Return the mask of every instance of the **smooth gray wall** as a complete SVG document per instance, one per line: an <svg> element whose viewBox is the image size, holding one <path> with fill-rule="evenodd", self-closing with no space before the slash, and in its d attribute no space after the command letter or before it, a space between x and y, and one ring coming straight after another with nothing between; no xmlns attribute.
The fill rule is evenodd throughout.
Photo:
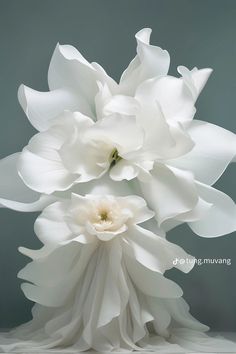
<svg viewBox="0 0 236 354"><path fill-rule="evenodd" d="M98 61L116 80L135 54L134 34L143 27L153 28L152 43L167 49L171 56L171 73L176 75L176 66L180 64L190 67L212 67L214 72L198 102L197 118L221 125L236 132L236 1L230 0L114 0L0 0L0 158L21 150L35 131L28 122L17 101L17 88L22 82L38 90L47 90L47 71L50 58L57 42L75 45L89 61ZM168 272L183 288L186 300L190 303L193 315L216 330L236 330L236 275L235 234L216 239L204 239L193 234L188 227L183 226L170 233L169 239L181 245L189 252L199 258L232 258L232 266L208 265L197 267L188 275L175 271ZM8 210L0 210L1 237L0 242L0 327L10 327L30 319L31 302L25 299L20 289L20 281L16 279L17 272L28 262L27 258L18 253L17 247L21 245L31 248L39 248L39 243L33 232L33 223L37 214L23 214ZM232 165L216 185L236 200L235 180L236 170Z"/></svg>

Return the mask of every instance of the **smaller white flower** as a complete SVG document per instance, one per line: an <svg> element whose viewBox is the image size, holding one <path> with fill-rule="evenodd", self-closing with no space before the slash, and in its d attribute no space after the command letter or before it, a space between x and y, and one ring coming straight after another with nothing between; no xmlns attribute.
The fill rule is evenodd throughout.
<svg viewBox="0 0 236 354"><path fill-rule="evenodd" d="M147 208L146 202L142 198L137 196L117 197L110 195L90 195L82 196L72 193L70 200L56 202L44 209L42 213L35 222L35 231L39 239L47 246L54 248L76 241L82 244L93 244L94 249L99 248L100 243L114 240L118 241L122 248L124 255L133 258L147 268L162 273L174 266L173 261L176 257L185 258L189 256L178 246L167 241L163 236L159 236L138 225L150 219L154 216L154 212ZM186 272L192 268L193 264L187 264L181 265L179 264L175 266Z"/></svg>
<svg viewBox="0 0 236 354"><path fill-rule="evenodd" d="M140 225L153 217L154 213L147 207L146 203L142 198L135 196L116 197L112 195L103 194L99 195L90 194L83 197L77 194L72 194L71 199L54 203L46 208L35 222L35 232L44 245L40 250L33 251L21 248L20 251L31 258L32 262L19 272L18 276L30 283L22 283L22 289L26 297L38 304L45 306L53 310L51 317L56 318L58 310L60 314L60 326L65 329L62 336L54 336L58 339L55 345L60 345L69 338L72 330L75 334L76 346L81 350L93 348L99 351L107 349L107 336L103 333L113 333L116 343L121 343L126 348L138 349L137 342L148 335L148 329L145 323L153 321L157 334L168 333L168 328L172 315L172 310L168 308L168 303L162 305L162 300L172 299L180 299L182 292L181 288L174 282L163 275L166 270L176 266L179 270L186 272L190 271L194 265L194 261L175 265L176 257L193 260L191 256L187 255L182 248L151 232ZM67 309L72 309L69 324L69 333L66 329L68 314ZM127 326L127 318L135 324L132 329ZM162 307L167 308L163 312Z"/></svg>

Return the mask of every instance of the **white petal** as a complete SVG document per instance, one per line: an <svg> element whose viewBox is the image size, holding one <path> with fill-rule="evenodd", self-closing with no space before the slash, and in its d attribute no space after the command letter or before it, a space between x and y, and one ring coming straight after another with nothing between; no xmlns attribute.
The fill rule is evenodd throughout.
<svg viewBox="0 0 236 354"><path fill-rule="evenodd" d="M208 202L199 197L198 201L196 205L191 211L181 214L176 217L177 220L184 222L191 222L195 221L200 220L206 215L211 208L212 207L212 203L208 203Z"/></svg>
<svg viewBox="0 0 236 354"><path fill-rule="evenodd" d="M182 126L177 122L173 121L167 122L161 107L158 101L153 102L147 101L143 101L143 97L138 94L134 97L140 102L140 109L137 115L137 123L144 129L145 133L145 140L143 146L143 150L147 159L156 158L163 159L167 159L183 155L190 151L194 145L192 140L187 132L183 130Z"/></svg>
<svg viewBox="0 0 236 354"><path fill-rule="evenodd" d="M61 247L56 249L54 257L51 260L51 254L49 255L48 264L54 259L54 264L50 266L50 272L48 268L48 276L45 277L45 283L41 273L43 263L39 260L39 261L36 274L34 266L30 269L34 262L30 263L27 267L28 267L26 276L34 280L35 284L40 283L40 286L32 284L24 283L22 285L22 290L27 298L39 304L50 307L60 307L68 304L68 300L74 292L75 288L84 272L87 266L91 261L92 255L96 247L96 244L83 245L83 247L78 247L78 243L65 246L62 248L68 247L73 250L73 248L77 248L77 257L75 257L69 272L57 282L57 280L53 285L48 282L49 278L53 277L57 267L60 269L61 257L64 252ZM60 278L60 274L55 278ZM37 280L36 275L39 277ZM63 270L61 274L63 276ZM45 262L44 258L43 262Z"/></svg>
<svg viewBox="0 0 236 354"><path fill-rule="evenodd" d="M135 188L132 182L128 182L124 180L120 182L117 182L111 179L108 174L106 174L100 178L86 183L80 183L73 186L70 191L81 195L92 194L98 196L98 195L102 196L106 195L125 196L133 194L137 193L136 192Z"/></svg>
<svg viewBox="0 0 236 354"><path fill-rule="evenodd" d="M137 86L142 82L147 79L158 76L167 74L169 67L170 60L168 52L156 46L150 45L149 42L151 31L152 30L148 28L144 28L136 34L137 46L137 55L122 75L120 82L120 91L126 94L133 95Z"/></svg>
<svg viewBox="0 0 236 354"><path fill-rule="evenodd" d="M199 194L205 201L212 204L212 206L207 212L205 216L198 221L193 222L189 222L189 225L194 232L200 236L207 237L215 237L220 236L231 233L236 231L236 205L232 199L224 193L220 191L209 186L197 183Z"/></svg>
<svg viewBox="0 0 236 354"><path fill-rule="evenodd" d="M72 186L77 176L69 173L65 168L61 161L55 161L43 158L31 152L25 148L22 152L19 159L18 166L19 173L26 185L36 191L43 193L49 194L55 191L62 191L67 189Z"/></svg>
<svg viewBox="0 0 236 354"><path fill-rule="evenodd" d="M97 120L103 119L105 115L104 110L105 105L108 103L112 96L112 95L107 84L104 84L104 85L100 82L98 82L98 92L95 97L95 102L96 116Z"/></svg>
<svg viewBox="0 0 236 354"><path fill-rule="evenodd" d="M53 124L53 120L65 110L75 111L79 111L89 116L93 115L90 108L88 104L83 97L80 97L78 93L75 93L68 88L62 88L47 92L39 92L21 84L18 91L18 98L21 105L28 118L31 123L37 130L42 131L46 130Z"/></svg>
<svg viewBox="0 0 236 354"><path fill-rule="evenodd" d="M118 201L120 206L125 209L129 209L133 214L132 218L132 222L135 224L142 223L152 218L156 214L148 208L145 200L142 198L138 196L134 195L130 195L126 197L118 197L117 200Z"/></svg>
<svg viewBox="0 0 236 354"><path fill-rule="evenodd" d="M194 267L193 257L189 255L180 247L168 241L164 238L157 235L141 227L136 225L137 226L130 227L123 237L123 244L124 250L128 256L133 258L147 268L153 271L163 273L167 270L175 267L184 272L188 272ZM184 259L187 261L182 264L179 262L175 262L176 259Z"/></svg>
<svg viewBox="0 0 236 354"><path fill-rule="evenodd" d="M108 259L108 263L106 269L106 276L103 293L101 300L98 322L98 327L102 327L111 321L115 317L119 316L121 311L120 297L119 292L118 281L118 277L120 270L121 266L122 252L119 241L115 240L115 242L111 243L109 251Z"/></svg>
<svg viewBox="0 0 236 354"><path fill-rule="evenodd" d="M114 113L118 113L124 115L129 115L133 116L136 115L139 109L139 104L135 98L129 96L119 95L114 95L108 101L105 105L103 110L104 114L105 115L109 115Z"/></svg>
<svg viewBox="0 0 236 354"><path fill-rule="evenodd" d="M153 105L157 101L161 108L165 118L168 121L177 121L181 122L188 121L192 119L195 113L194 101L192 95L181 78L177 78L170 76L166 76L164 77L156 78L148 80L139 86L137 90L135 95L139 100L139 102L145 102Z"/></svg>
<svg viewBox="0 0 236 354"><path fill-rule="evenodd" d="M156 164L152 172L152 179L147 183L139 182L144 196L150 208L155 211L159 226L164 221L170 218L174 218L178 215L193 209L198 201L198 197L193 177L191 173L168 167L161 164Z"/></svg>
<svg viewBox="0 0 236 354"><path fill-rule="evenodd" d="M196 100L199 95L207 82L212 72L212 69L207 68L198 70L199 69L195 68L191 71L187 68L183 66L179 66L177 69L180 74L181 74L186 85L192 94L194 100Z"/></svg>
<svg viewBox="0 0 236 354"><path fill-rule="evenodd" d="M206 331L210 328L209 327L201 323L192 316L189 311L189 307L185 300L182 298L178 298L180 299L163 299L163 304L162 304L168 311L171 316L176 322L177 323L183 327L194 329L200 331Z"/></svg>
<svg viewBox="0 0 236 354"><path fill-rule="evenodd" d="M162 304L160 299L157 299L151 296L147 297L147 302L150 309L150 312L153 314L154 318L153 324L156 332L158 335L162 335L164 336L168 335L168 328L170 324L171 320L171 317L169 313Z"/></svg>
<svg viewBox="0 0 236 354"><path fill-rule="evenodd" d="M174 160L170 160L170 164L177 167L188 170L193 172L196 179L203 183L210 184L214 184L219 178L225 170L228 165L233 159L236 154L236 135L233 133L215 125L209 123L198 121L193 121L189 127L188 132L195 144L194 148L187 154Z"/></svg>
<svg viewBox="0 0 236 354"><path fill-rule="evenodd" d="M112 146L117 148L120 155L122 158L122 155L130 151L135 150L141 147L143 142L143 133L142 129L138 126L137 127L136 118L131 116L127 117L116 114L100 120L94 125L86 135L86 138L100 141L106 142ZM129 133L132 132L132 134Z"/></svg>
<svg viewBox="0 0 236 354"><path fill-rule="evenodd" d="M20 153L15 153L1 160L0 161L0 205L8 208L20 211L39 211L52 202L56 200L56 198L52 196L47 196L41 195L27 187L23 182L18 173L17 169L17 165Z"/></svg>
<svg viewBox="0 0 236 354"><path fill-rule="evenodd" d="M94 123L91 119L83 115L76 111L73 115L74 120L73 123L73 132L67 135L67 139L64 144L60 147L59 151L59 155L63 164L67 170L78 175L76 182L86 182L90 180L98 177L105 172L109 165L109 154L103 153L102 147L85 137L90 127L92 127Z"/></svg>
<svg viewBox="0 0 236 354"><path fill-rule="evenodd" d="M47 245L54 244L56 245L61 243L61 242L73 239L74 235L72 233L65 220L66 210L66 204L62 202L56 202L44 209L40 216L36 219L34 227L35 232L38 237L42 243Z"/></svg>
<svg viewBox="0 0 236 354"><path fill-rule="evenodd" d="M61 88L68 87L78 93L86 99L88 103L92 103L92 99L94 98L97 91L97 85L95 79L95 74L96 70L92 66L80 53L77 49L70 45L59 45L59 43L56 47L51 60L48 73L48 81L50 90L53 90Z"/></svg>
<svg viewBox="0 0 236 354"><path fill-rule="evenodd" d="M134 164L133 164L126 160L122 159L111 168L109 174L111 178L115 181L129 180L127 181L129 181L135 178L139 173L139 167Z"/></svg>
<svg viewBox="0 0 236 354"><path fill-rule="evenodd" d="M139 290L141 290L144 294L156 297L165 298L174 298L182 296L183 293L181 289L177 284L170 280L166 278L161 274L157 272L154 272L144 267L134 259L127 256L125 259L125 263L127 267L128 272L132 280L135 284Z"/></svg>
<svg viewBox="0 0 236 354"><path fill-rule="evenodd" d="M28 281L33 283L38 286L54 286L59 283L63 278L67 276L71 269L75 260L78 256L79 250L80 245L72 244L65 247L54 248L52 251L51 245L44 246L45 249L43 257L41 254L41 249L33 252L37 253L36 254L33 261L29 263L18 273L17 277Z"/></svg>
<svg viewBox="0 0 236 354"><path fill-rule="evenodd" d="M115 83L97 63L90 64L81 54L81 53L72 46L68 45L61 45L57 44L50 63L48 75L48 79L50 90L58 89L68 87L77 95L83 98L83 102L87 102L91 108L91 110L95 112L95 97L98 91L97 79L102 83L107 83L112 90L116 85Z"/></svg>

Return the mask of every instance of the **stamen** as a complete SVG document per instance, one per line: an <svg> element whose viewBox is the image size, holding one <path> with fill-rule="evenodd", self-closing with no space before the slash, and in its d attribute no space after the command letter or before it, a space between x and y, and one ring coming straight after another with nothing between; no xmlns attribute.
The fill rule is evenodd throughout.
<svg viewBox="0 0 236 354"><path fill-rule="evenodd" d="M110 158L110 168L111 168L118 162L122 159L119 155L118 150L115 148L112 152Z"/></svg>
<svg viewBox="0 0 236 354"><path fill-rule="evenodd" d="M108 212L106 211L104 211L100 213L101 222L102 221L107 221L108 219Z"/></svg>

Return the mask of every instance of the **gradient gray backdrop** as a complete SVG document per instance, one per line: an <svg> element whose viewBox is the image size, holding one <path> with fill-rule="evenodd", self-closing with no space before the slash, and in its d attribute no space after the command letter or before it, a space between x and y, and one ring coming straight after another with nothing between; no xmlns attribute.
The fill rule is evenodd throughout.
<svg viewBox="0 0 236 354"><path fill-rule="evenodd" d="M27 120L17 101L17 88L22 82L38 90L47 90L47 71L50 58L57 42L75 45L89 61L97 61L117 80L135 54L134 34L143 27L153 28L152 43L167 49L171 56L171 73L176 75L176 66L180 64L190 67L212 67L214 72L197 104L197 118L217 124L236 132L236 1L232 0L162 0L14 0L0 0L0 157L19 151L35 132ZM216 330L236 330L236 275L235 234L216 239L204 239L193 234L188 227L182 226L169 234L169 239L181 245L189 252L199 258L224 257L232 259L232 266L208 265L196 266L192 272L186 275L175 270L168 273L173 278L183 287L186 300L191 304L192 314ZM37 249L40 245L33 232L33 223L37 214L25 214L7 210L0 210L0 225L1 229L0 242L0 327L11 327L30 319L31 302L25 299L20 289L20 281L16 279L17 272L28 262L27 258L17 252L19 245ZM236 200L235 180L236 174L236 166L231 166L216 185Z"/></svg>

